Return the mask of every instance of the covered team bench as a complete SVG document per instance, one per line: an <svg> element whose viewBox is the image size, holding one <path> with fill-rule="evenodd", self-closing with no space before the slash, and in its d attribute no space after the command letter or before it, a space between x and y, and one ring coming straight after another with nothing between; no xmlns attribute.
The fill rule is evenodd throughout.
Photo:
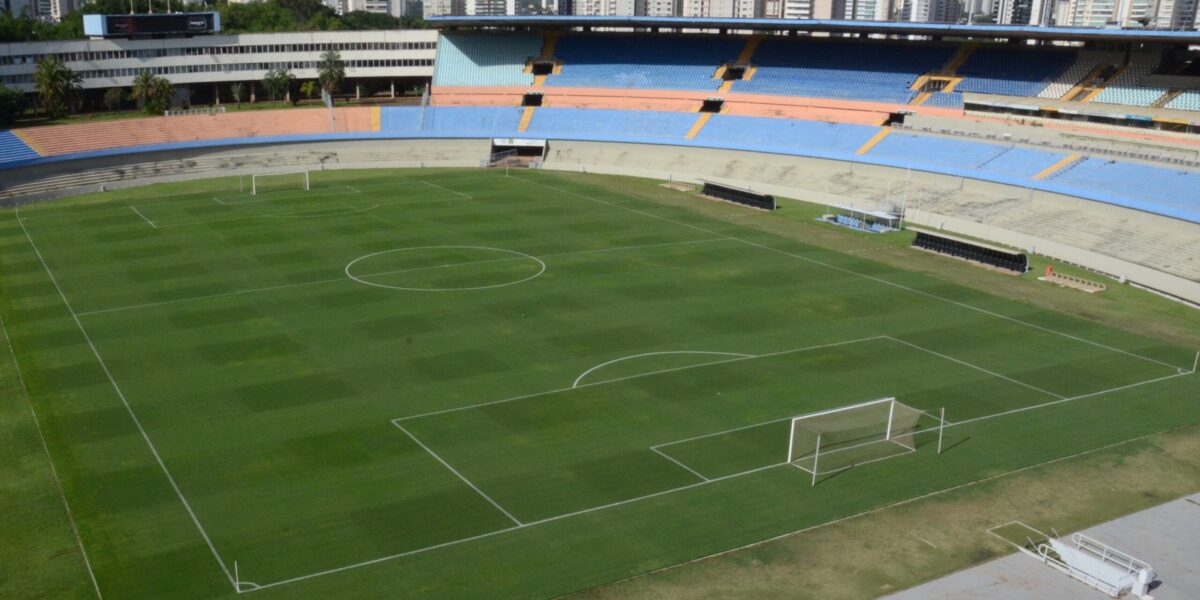
<svg viewBox="0 0 1200 600"><path fill-rule="evenodd" d="M955 237L942 233L911 227L907 228L917 234L913 242L913 247L952 256L1020 274L1029 271L1028 258L1026 254L999 247Z"/></svg>

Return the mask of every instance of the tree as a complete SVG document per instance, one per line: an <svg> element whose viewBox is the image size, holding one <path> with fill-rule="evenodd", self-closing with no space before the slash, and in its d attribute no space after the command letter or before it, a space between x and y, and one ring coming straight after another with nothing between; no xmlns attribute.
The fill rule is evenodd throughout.
<svg viewBox="0 0 1200 600"><path fill-rule="evenodd" d="M315 95L319 92L320 88L318 82L314 81L307 81L300 86L300 91L305 97L307 99L311 101Z"/></svg>
<svg viewBox="0 0 1200 600"><path fill-rule="evenodd" d="M115 87L107 89L103 97L103 104L108 111L115 111L119 109L125 97L125 93L122 88Z"/></svg>
<svg viewBox="0 0 1200 600"><path fill-rule="evenodd" d="M175 94L174 86L165 78L157 76L146 70L144 70L134 78L133 85L129 97L133 100L139 100L142 104L143 111L147 114L160 114L168 109Z"/></svg>
<svg viewBox="0 0 1200 600"><path fill-rule="evenodd" d="M272 102L282 99L288 92L295 78L291 72L285 69L271 69L265 76L262 82L263 86Z"/></svg>
<svg viewBox="0 0 1200 600"><path fill-rule="evenodd" d="M321 88L331 96L337 92L345 78L345 65L341 58L340 54L337 50L329 49L322 54L317 66L318 78Z"/></svg>
<svg viewBox="0 0 1200 600"><path fill-rule="evenodd" d="M82 78L54 56L50 55L37 63L34 77L35 86L43 113L52 118L59 118L71 112L77 104L82 86Z"/></svg>
<svg viewBox="0 0 1200 600"><path fill-rule="evenodd" d="M244 96L245 90L245 85L239 82L231 85L230 88L231 95L239 108Z"/></svg>
<svg viewBox="0 0 1200 600"><path fill-rule="evenodd" d="M17 90L5 87L0 82L0 126L10 126L23 114L27 106L27 100L24 94Z"/></svg>
<svg viewBox="0 0 1200 600"><path fill-rule="evenodd" d="M401 24L401 20L386 13L376 13L359 10L345 13L341 19L342 23L347 30L378 30L399 29Z"/></svg>

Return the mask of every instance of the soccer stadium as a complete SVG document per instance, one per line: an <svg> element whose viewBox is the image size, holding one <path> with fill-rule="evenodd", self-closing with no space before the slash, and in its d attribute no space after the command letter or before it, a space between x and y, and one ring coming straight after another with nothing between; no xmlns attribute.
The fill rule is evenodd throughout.
<svg viewBox="0 0 1200 600"><path fill-rule="evenodd" d="M116 17L90 39L3 44L0 83L45 99L42 63L72 68L85 103L151 75L176 87L157 115L63 119L0 130L0 414L5 434L0 501L0 596L16 598L953 598L995 590L989 598L1200 597L1200 236L1200 32L816 20L520 17L431 17L431 30L170 36L111 35ZM320 83L322 101L243 111L258 96L301 93L270 82L281 71Z"/></svg>

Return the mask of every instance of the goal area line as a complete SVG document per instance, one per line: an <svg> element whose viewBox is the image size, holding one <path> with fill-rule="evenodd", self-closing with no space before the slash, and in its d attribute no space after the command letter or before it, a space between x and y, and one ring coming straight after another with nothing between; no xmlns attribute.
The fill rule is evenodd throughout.
<svg viewBox="0 0 1200 600"><path fill-rule="evenodd" d="M660 449L685 442L791 420L791 416L657 444L648 448L702 479L697 482L611 503L549 517L475 535L296 577L259 585L253 589L239 591L245 593L299 582L488 538L573 517L614 508L759 473L781 467L796 466L793 462L781 461L730 474L709 478L666 455ZM742 547L750 547L776 539L879 511L890 507L909 503L1001 477L1110 448L1179 428L1175 427L1100 447L1041 462L911 498L901 500L866 511L787 533ZM1194 369L1187 371L1141 381L1112 388L955 422L945 421L944 429L1040 409L1068 402L1085 399L1194 374ZM464 407L394 419L395 423L422 417L537 397L573 389L564 388L546 392ZM835 345L881 339L894 339L887 335L843 342ZM602 385L621 380L609 380L580 386ZM928 429L913 433L936 433L938 429ZM798 471L811 474L808 470L797 467ZM910 450L897 456L907 455L917 450ZM715 555L738 550L734 548ZM1200 352L1195 361L1200 365ZM764 354L755 357L766 357L772 355ZM634 375L640 377L655 373Z"/></svg>

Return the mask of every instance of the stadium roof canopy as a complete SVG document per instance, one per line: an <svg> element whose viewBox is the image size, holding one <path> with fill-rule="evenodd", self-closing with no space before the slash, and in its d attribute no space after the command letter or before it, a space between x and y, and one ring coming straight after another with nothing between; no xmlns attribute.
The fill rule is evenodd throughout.
<svg viewBox="0 0 1200 600"><path fill-rule="evenodd" d="M721 18L647 17L632 16L610 17L539 16L447 16L427 18L428 22L439 28L487 28L552 29L578 28L661 29L709 29L769 31L791 31L924 36L1020 39L1066 41L1096 41L1144 43L1200 44L1200 31L1187 31L1066 27L1049 27L977 24L973 25L847 20L747 19Z"/></svg>

